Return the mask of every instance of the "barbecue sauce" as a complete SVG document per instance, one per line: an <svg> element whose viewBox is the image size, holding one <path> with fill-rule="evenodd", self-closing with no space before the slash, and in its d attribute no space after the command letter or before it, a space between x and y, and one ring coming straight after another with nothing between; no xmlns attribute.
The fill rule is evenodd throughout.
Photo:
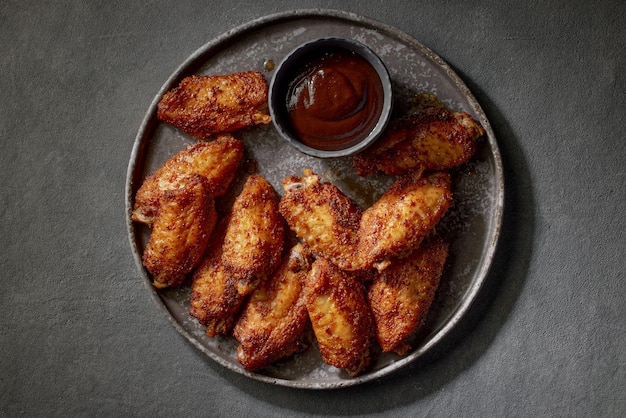
<svg viewBox="0 0 626 418"><path fill-rule="evenodd" d="M376 125L383 108L383 87L376 70L362 57L350 51L338 48L326 51L323 55L312 57L297 73L287 92L287 108L292 128L302 143L316 149L325 150L338 150L348 148L366 137Z"/></svg>

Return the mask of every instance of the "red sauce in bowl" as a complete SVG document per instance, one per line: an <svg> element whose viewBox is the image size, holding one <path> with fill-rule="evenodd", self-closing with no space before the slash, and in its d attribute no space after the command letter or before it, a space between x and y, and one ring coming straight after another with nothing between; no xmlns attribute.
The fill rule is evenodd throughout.
<svg viewBox="0 0 626 418"><path fill-rule="evenodd" d="M298 70L287 91L287 110L291 126L301 142L310 147L322 150L338 150L348 148L365 138L377 124L383 108L383 87L378 74L374 68L366 59L346 49L336 48L327 50L321 55L312 57Z"/></svg>

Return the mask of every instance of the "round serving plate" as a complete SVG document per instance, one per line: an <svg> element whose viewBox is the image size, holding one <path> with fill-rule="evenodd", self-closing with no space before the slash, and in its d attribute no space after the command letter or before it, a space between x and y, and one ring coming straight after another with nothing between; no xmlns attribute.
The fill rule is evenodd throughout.
<svg viewBox="0 0 626 418"><path fill-rule="evenodd" d="M495 137L485 114L465 84L443 60L421 43L395 28L374 20L343 11L314 9L291 11L263 17L235 28L206 43L181 64L164 84L150 105L136 137L128 168L126 190L126 219L131 247L138 269L153 300L165 313L175 328L197 348L222 366L253 379L279 385L311 389L336 388L360 384L395 372L434 349L465 315L484 283L495 252L502 219L504 195L503 168ZM141 255L149 238L150 230L131 221L131 214L135 194L143 179L188 144L195 142L194 138L156 119L156 106L165 92L178 85L181 79L192 74L215 75L251 70L261 71L269 82L275 64L297 46L309 40L327 36L336 36L354 39L368 46L380 56L389 70L394 90L394 112L401 112L409 108L416 93L433 93L451 110L469 112L487 131L470 163L452 171L454 204L437 228L450 244L450 253L437 295L425 324L415 337L413 350L403 357L386 353L376 353L372 366L362 375L352 379L343 371L327 365L322 360L313 337L308 349L257 372L246 371L236 360L237 342L230 336L207 337L204 328L189 313L190 288L188 283L172 289L158 290L153 287L149 275L141 263ZM219 210L225 211L239 191L247 175L257 171L282 194L282 179L289 175L301 175L304 168L309 168L335 184L364 208L370 205L387 189L394 179L383 175L359 178L352 167L351 158L319 159L300 153L282 140L271 124L246 129L234 134L243 140L246 151L245 160L229 194L217 202Z"/></svg>

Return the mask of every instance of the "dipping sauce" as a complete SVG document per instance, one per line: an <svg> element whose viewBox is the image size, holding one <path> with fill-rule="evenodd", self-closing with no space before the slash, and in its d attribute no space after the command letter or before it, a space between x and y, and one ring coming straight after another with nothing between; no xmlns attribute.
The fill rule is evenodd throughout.
<svg viewBox="0 0 626 418"><path fill-rule="evenodd" d="M310 147L322 150L339 150L347 148L359 142L371 132L377 123L383 108L383 87L377 72L367 60L355 53L343 48L326 48L322 54L307 56L287 90L287 110L292 129L302 143Z"/></svg>

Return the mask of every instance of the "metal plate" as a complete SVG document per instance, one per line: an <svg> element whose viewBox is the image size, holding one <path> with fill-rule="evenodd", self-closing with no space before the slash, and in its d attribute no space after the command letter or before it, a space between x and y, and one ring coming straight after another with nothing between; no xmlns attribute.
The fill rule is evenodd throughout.
<svg viewBox="0 0 626 418"><path fill-rule="evenodd" d="M126 191L126 219L130 242L136 263L151 297L164 311L175 328L197 348L224 367L254 379L279 385L312 389L335 388L356 385L392 373L434 349L467 312L485 281L496 247L503 212L504 186L501 158L492 129L484 113L467 87L442 59L416 40L388 25L346 12L316 9L286 12L261 18L233 29L210 41L195 52L174 72L154 98L137 135L128 167ZM183 77L193 74L224 74L247 70L262 71L269 81L272 74L266 64L271 61L277 63L297 45L314 38L333 35L351 38L362 42L378 53L388 67L393 82L397 109L401 109L410 97L418 92L434 92L451 110L468 112L484 126L486 134L476 155L470 162L453 173L454 205L437 228L451 244L450 255L437 296L425 325L416 338L414 350L404 357L378 353L370 371L356 378L350 378L342 371L323 363L313 340L306 351L255 373L244 370L236 360L236 340L228 337L207 338L203 327L188 314L190 290L188 283L177 288L158 291L151 286L148 274L141 264L141 255L149 237L149 229L132 222L130 217L135 193L144 178L194 139L178 130L156 120L156 105L165 92L178 84ZM230 193L218 203L225 209L239 191L247 174L257 170L282 194L281 180L288 175L300 174L307 166L334 183L363 207L372 204L392 182L385 175L362 179L356 176L349 158L321 160L300 153L281 140L271 125L247 129L237 134L245 143L247 160Z"/></svg>

